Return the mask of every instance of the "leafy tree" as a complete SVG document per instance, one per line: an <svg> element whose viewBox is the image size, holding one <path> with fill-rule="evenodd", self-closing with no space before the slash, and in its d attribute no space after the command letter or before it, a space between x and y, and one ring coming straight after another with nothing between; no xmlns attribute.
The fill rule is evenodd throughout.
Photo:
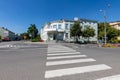
<svg viewBox="0 0 120 80"><path fill-rule="evenodd" d="M70 29L70 33L71 37L77 38L76 39L76 43L78 41L78 37L82 36L82 29L81 31L82 27L80 26L80 22L76 21L72 27Z"/></svg>
<svg viewBox="0 0 120 80"><path fill-rule="evenodd" d="M1 35L0 37L0 41L2 39Z"/></svg>
<svg viewBox="0 0 120 80"><path fill-rule="evenodd" d="M118 36L120 36L120 30L118 30Z"/></svg>
<svg viewBox="0 0 120 80"><path fill-rule="evenodd" d="M2 38L1 34L0 37L0 43L2 39Z"/></svg>
<svg viewBox="0 0 120 80"><path fill-rule="evenodd" d="M21 38L25 40L29 39L30 38L28 33L24 32L25 33L20 34Z"/></svg>
<svg viewBox="0 0 120 80"><path fill-rule="evenodd" d="M104 27L105 29L104 23L99 23L98 26L98 38L99 40L102 36L103 39L104 35ZM106 32L110 26L111 27L107 22L106 24Z"/></svg>
<svg viewBox="0 0 120 80"><path fill-rule="evenodd" d="M117 38L115 37L119 36L118 32L119 33L117 29L110 27L109 27L107 31L107 33L108 41L112 41L110 40Z"/></svg>
<svg viewBox="0 0 120 80"><path fill-rule="evenodd" d="M117 36L119 36L119 30L116 29L111 27L107 22L106 24L106 31L107 41L110 42L114 39L116 39ZM105 29L104 23L99 23L98 26L98 38L99 40L101 36L103 39L104 35L104 27Z"/></svg>
<svg viewBox="0 0 120 80"><path fill-rule="evenodd" d="M92 37L96 36L95 35L95 31L92 27L88 26L87 25L86 29L83 30L83 37L84 37L88 38L88 42L89 42L89 38Z"/></svg>
<svg viewBox="0 0 120 80"><path fill-rule="evenodd" d="M31 24L27 31L30 36L31 34L32 39L36 37L37 37L38 31L38 29L37 29L35 24Z"/></svg>

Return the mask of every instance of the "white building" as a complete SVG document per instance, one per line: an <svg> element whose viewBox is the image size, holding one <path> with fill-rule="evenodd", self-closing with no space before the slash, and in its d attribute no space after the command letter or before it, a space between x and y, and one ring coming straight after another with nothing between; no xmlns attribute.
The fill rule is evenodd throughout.
<svg viewBox="0 0 120 80"><path fill-rule="evenodd" d="M6 28L2 27L0 27L0 36L1 36L3 41L8 41L11 40L9 41L15 40L15 33L11 31Z"/></svg>
<svg viewBox="0 0 120 80"><path fill-rule="evenodd" d="M47 23L41 28L41 37L44 41L55 40L59 40L70 41L74 39L70 37L70 27L72 27L75 21L78 20L79 21L81 26L82 26L82 30L85 29L86 26L90 26L95 29L95 33L96 35L95 36L90 38L90 41L96 41L97 43L98 28L97 21L84 19L80 19L74 18L74 20L60 20ZM82 39L84 38L79 38Z"/></svg>

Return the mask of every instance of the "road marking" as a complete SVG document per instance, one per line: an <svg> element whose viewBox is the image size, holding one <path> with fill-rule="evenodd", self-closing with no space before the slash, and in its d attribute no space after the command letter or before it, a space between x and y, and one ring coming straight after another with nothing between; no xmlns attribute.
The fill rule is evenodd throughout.
<svg viewBox="0 0 120 80"><path fill-rule="evenodd" d="M52 56L63 55L75 54L80 54L80 52L72 52L74 53L71 52L69 53L58 53L48 54L48 56Z"/></svg>
<svg viewBox="0 0 120 80"><path fill-rule="evenodd" d="M54 50L49 51L48 49L48 53L53 53L57 52L55 53L62 52L77 52L74 50L58 50L54 51Z"/></svg>
<svg viewBox="0 0 120 80"><path fill-rule="evenodd" d="M61 56L51 57L47 57L48 60L53 59L58 59L69 58L73 58L84 57L88 57L85 55L71 55L67 56Z"/></svg>
<svg viewBox="0 0 120 80"><path fill-rule="evenodd" d="M120 75L115 75L114 76L104 77L106 78L95 79L98 80L120 80Z"/></svg>
<svg viewBox="0 0 120 80"><path fill-rule="evenodd" d="M71 50L72 48L61 47L50 47L47 49L55 49L56 48L56 50L60 49L64 49Z"/></svg>
<svg viewBox="0 0 120 80"><path fill-rule="evenodd" d="M81 59L69 60L57 61L50 61L46 63L47 66L60 65L67 64L80 63L84 62L88 62L97 61L95 59L89 58L87 59Z"/></svg>
<svg viewBox="0 0 120 80"><path fill-rule="evenodd" d="M98 64L100 65L95 65L80 67L71 68L63 69L54 70L46 71L45 74L45 78L51 78L64 76L69 75L78 74L82 73L91 72L103 70L113 69L112 68L104 64Z"/></svg>

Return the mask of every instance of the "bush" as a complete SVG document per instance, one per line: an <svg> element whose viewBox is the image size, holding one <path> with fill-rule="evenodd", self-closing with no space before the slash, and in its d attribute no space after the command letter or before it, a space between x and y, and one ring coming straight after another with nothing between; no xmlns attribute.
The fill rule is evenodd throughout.
<svg viewBox="0 0 120 80"><path fill-rule="evenodd" d="M118 43L120 43L120 40L118 40Z"/></svg>
<svg viewBox="0 0 120 80"><path fill-rule="evenodd" d="M0 35L0 43L2 41L2 37Z"/></svg>
<svg viewBox="0 0 120 80"><path fill-rule="evenodd" d="M40 42L44 42L45 41L41 39Z"/></svg>
<svg viewBox="0 0 120 80"><path fill-rule="evenodd" d="M120 41L120 40L116 39L118 38L114 38L110 40L112 41L110 42L115 43L119 43Z"/></svg>
<svg viewBox="0 0 120 80"><path fill-rule="evenodd" d="M35 37L37 38L32 39L32 42L40 42L40 37Z"/></svg>
<svg viewBox="0 0 120 80"><path fill-rule="evenodd" d="M2 39L1 35L0 37L0 41Z"/></svg>

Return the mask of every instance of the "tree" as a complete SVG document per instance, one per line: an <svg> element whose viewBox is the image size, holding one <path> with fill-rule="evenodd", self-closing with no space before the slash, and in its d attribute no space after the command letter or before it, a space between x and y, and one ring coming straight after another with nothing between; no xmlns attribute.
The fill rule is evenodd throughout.
<svg viewBox="0 0 120 80"><path fill-rule="evenodd" d="M25 40L29 39L29 34L25 32L21 34L20 33L21 38Z"/></svg>
<svg viewBox="0 0 120 80"><path fill-rule="evenodd" d="M0 34L0 43L2 40L2 36Z"/></svg>
<svg viewBox="0 0 120 80"><path fill-rule="evenodd" d="M111 41L112 39L116 39L118 35L119 36L118 32L119 33L117 29L110 27L109 27L107 31L107 37L108 41L112 42Z"/></svg>
<svg viewBox="0 0 120 80"><path fill-rule="evenodd" d="M104 23L99 23L98 26L98 38L99 40L102 36L103 39L104 35L104 27L105 29ZM107 22L106 24L106 32L110 26L111 27Z"/></svg>
<svg viewBox="0 0 120 80"><path fill-rule="evenodd" d="M38 29L37 29L35 24L31 24L27 31L30 36L31 34L32 39L36 37L37 37L38 31Z"/></svg>
<svg viewBox="0 0 120 80"><path fill-rule="evenodd" d="M95 31L92 27L88 26L87 25L86 29L83 30L83 37L84 37L88 38L88 42L89 42L89 38L92 37L96 36L95 35Z"/></svg>
<svg viewBox="0 0 120 80"><path fill-rule="evenodd" d="M112 41L110 40L116 39L117 36L119 36L119 30L116 29L111 27L107 22L106 25L106 31L107 41L110 42ZM99 23L98 26L98 39L102 38L100 37L104 38L104 27L105 29L104 23Z"/></svg>
<svg viewBox="0 0 120 80"><path fill-rule="evenodd" d="M2 38L2 36L0 36L0 41Z"/></svg>
<svg viewBox="0 0 120 80"><path fill-rule="evenodd" d="M70 29L70 34L72 38L73 36L76 40L76 43L78 41L78 37L82 36L82 29L81 31L82 27L81 28L80 24L77 20L72 27Z"/></svg>

